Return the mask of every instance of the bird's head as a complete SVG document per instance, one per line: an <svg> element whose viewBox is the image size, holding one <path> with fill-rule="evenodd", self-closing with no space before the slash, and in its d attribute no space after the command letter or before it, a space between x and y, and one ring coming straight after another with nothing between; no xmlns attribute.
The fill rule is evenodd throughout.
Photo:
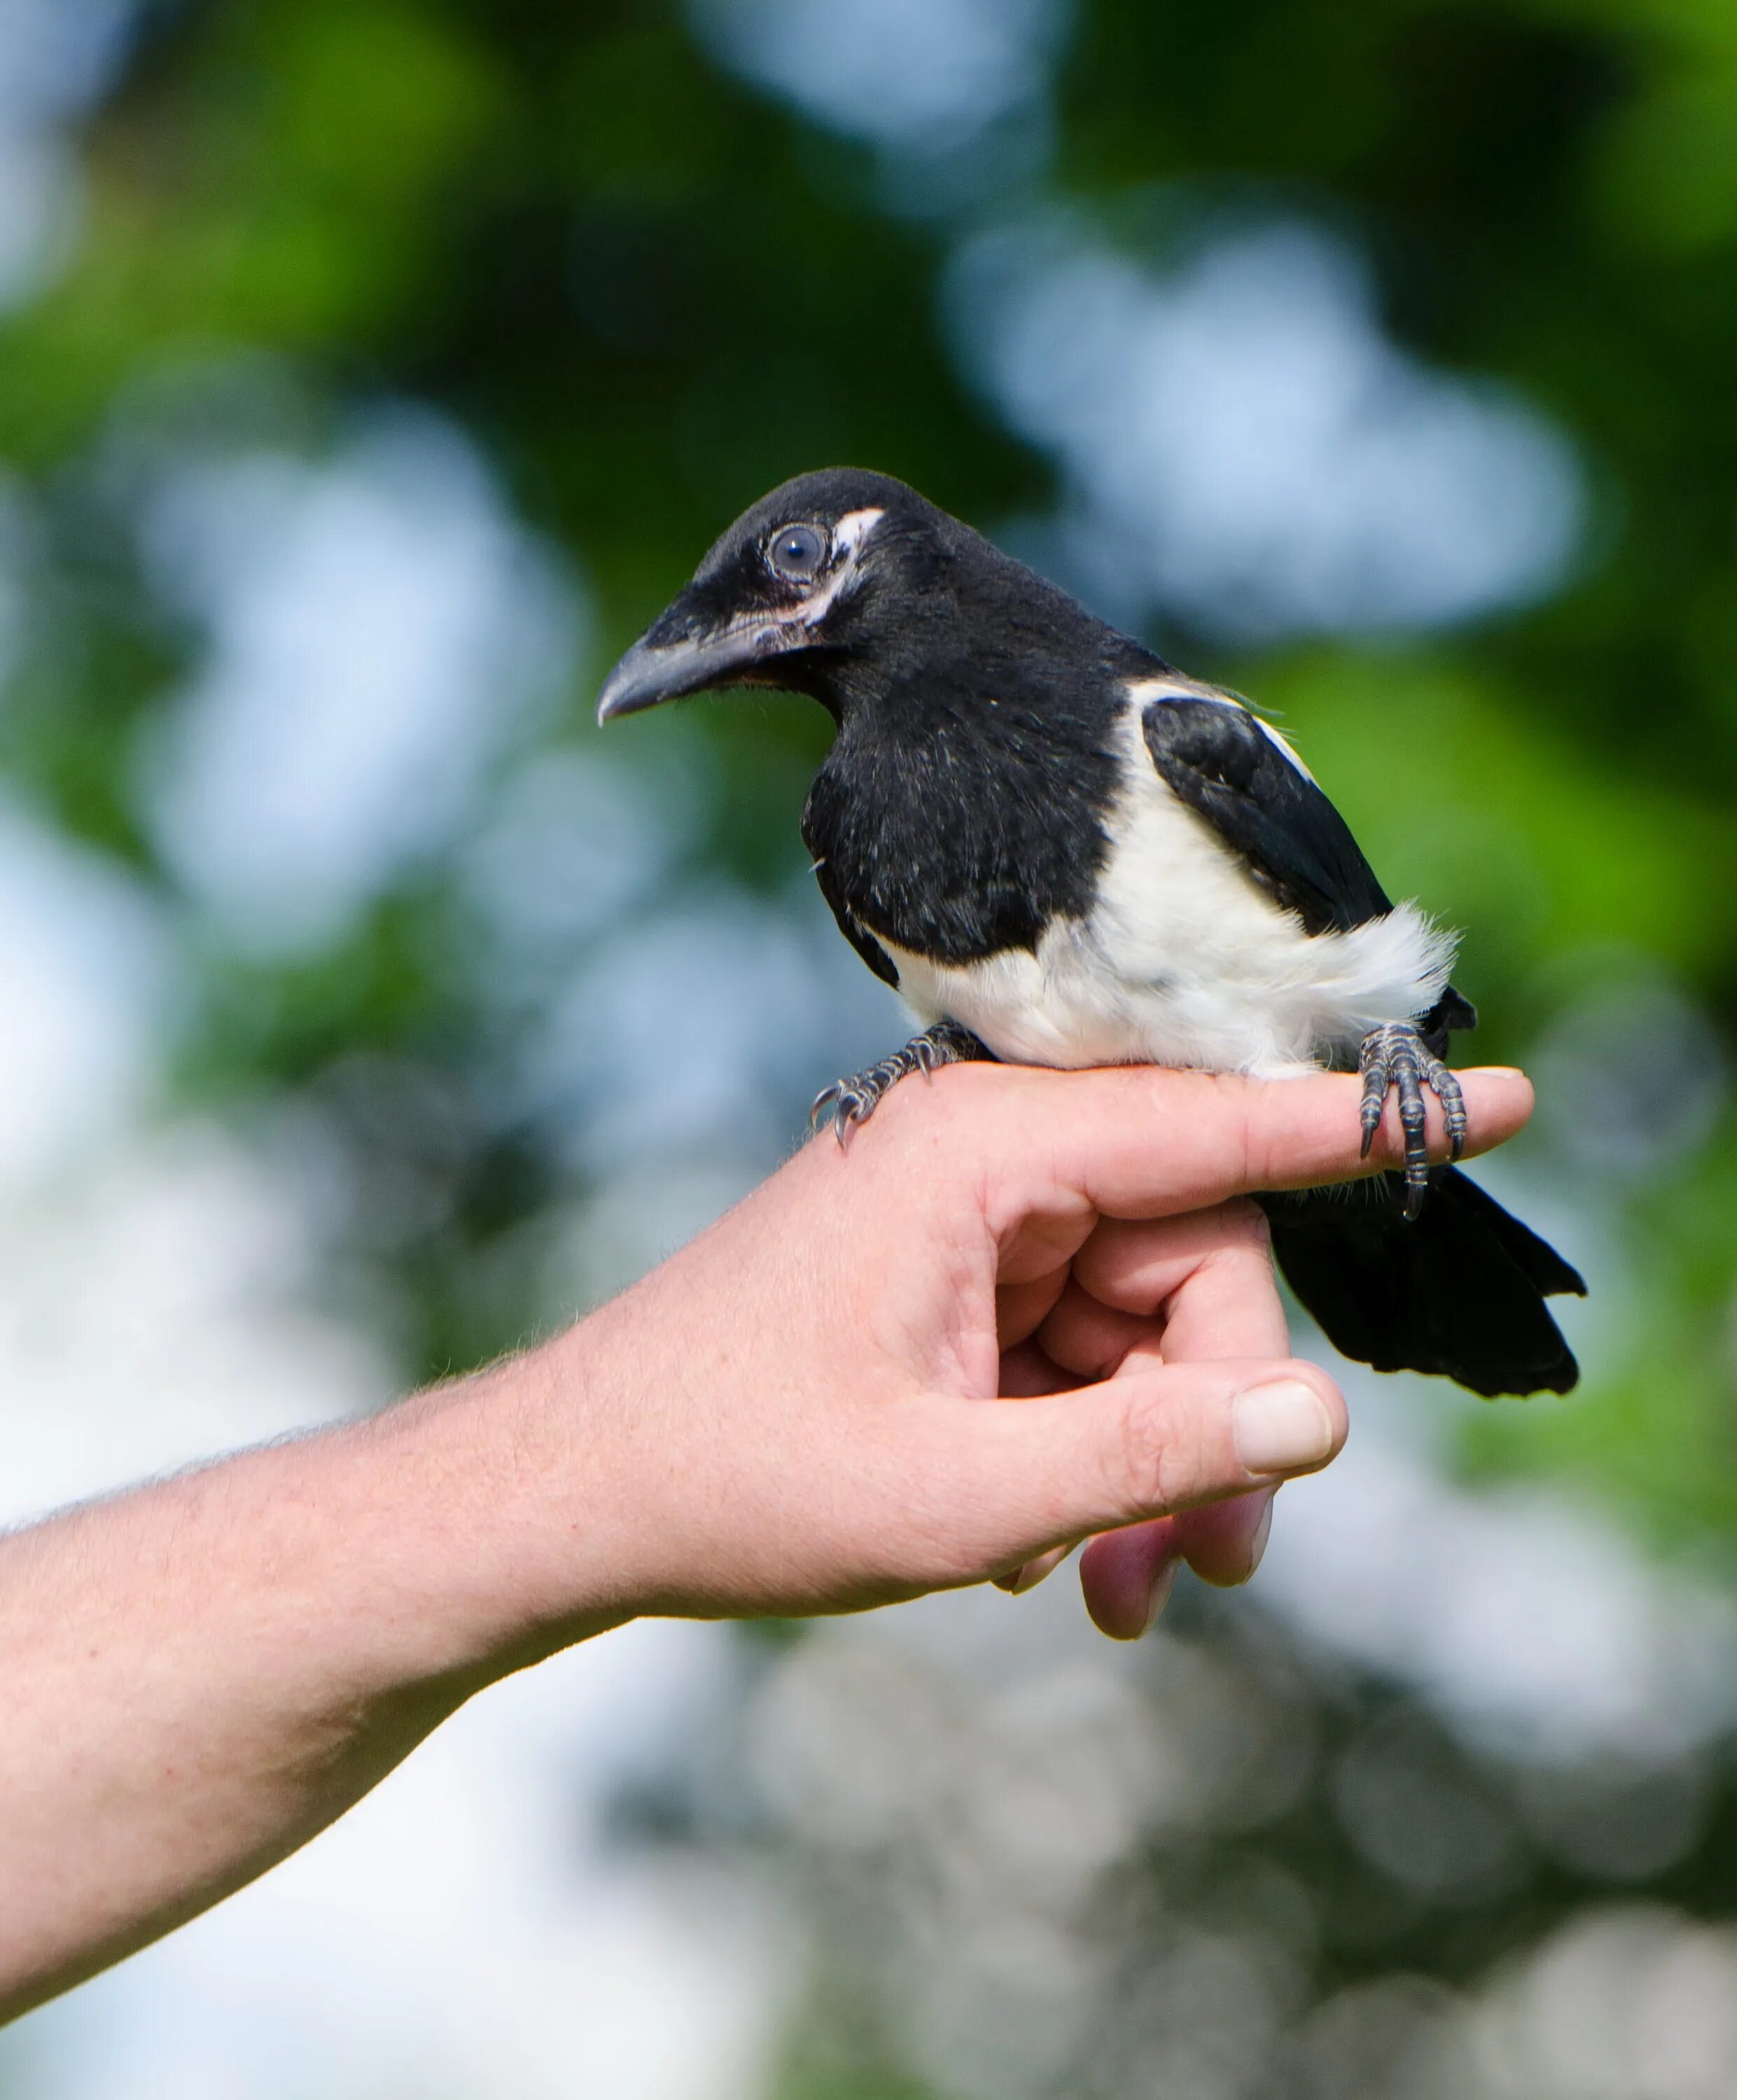
<svg viewBox="0 0 1737 2100"><path fill-rule="evenodd" d="M957 542L984 543L901 482L868 470L830 468L785 482L739 518L709 551L691 582L614 667L599 698L599 723L702 690L745 686L776 686L809 694L839 714L851 689L854 670L871 662L883 672L891 654L909 648L917 629L943 611Z"/></svg>

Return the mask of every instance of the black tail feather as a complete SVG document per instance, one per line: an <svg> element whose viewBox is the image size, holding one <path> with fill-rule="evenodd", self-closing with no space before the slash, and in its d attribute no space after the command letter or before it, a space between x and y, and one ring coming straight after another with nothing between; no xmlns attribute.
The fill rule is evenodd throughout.
<svg viewBox="0 0 1737 2100"><path fill-rule="evenodd" d="M1550 1295L1585 1293L1582 1278L1552 1248L1456 1169L1432 1172L1429 1196L1416 1222L1405 1221L1399 1177L1390 1175L1337 1188L1263 1197L1279 1265L1299 1299L1341 1354L1381 1370L1408 1370L1445 1376L1485 1396L1571 1390L1579 1369L1544 1301Z"/></svg>

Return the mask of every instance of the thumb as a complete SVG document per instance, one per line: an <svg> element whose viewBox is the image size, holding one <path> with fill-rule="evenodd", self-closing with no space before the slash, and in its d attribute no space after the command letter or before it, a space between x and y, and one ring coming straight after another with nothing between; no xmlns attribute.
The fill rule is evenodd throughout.
<svg viewBox="0 0 1737 2100"><path fill-rule="evenodd" d="M1068 1542L1315 1471L1335 1457L1348 1432L1346 1410L1338 1388L1319 1365L1296 1360L1226 1360L1164 1365L1141 1358L1107 1381L1063 1394L1018 1401L959 1403L975 1419L969 1427L980 1518L1005 1538L1010 1562Z"/></svg>

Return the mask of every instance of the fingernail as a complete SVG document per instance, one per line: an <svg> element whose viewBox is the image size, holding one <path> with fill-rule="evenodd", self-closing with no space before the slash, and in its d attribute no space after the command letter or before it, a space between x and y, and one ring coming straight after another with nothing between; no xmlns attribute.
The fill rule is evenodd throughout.
<svg viewBox="0 0 1737 2100"><path fill-rule="evenodd" d="M1172 1559L1165 1563L1154 1579L1149 1593L1147 1616L1141 1630L1143 1635L1149 1630L1160 1617L1173 1592L1180 1563Z"/></svg>
<svg viewBox="0 0 1737 2100"><path fill-rule="evenodd" d="M1273 1520L1273 1501L1269 1498L1262 1512L1250 1543L1248 1579L1252 1579L1260 1565L1269 1540Z"/></svg>
<svg viewBox="0 0 1737 2100"><path fill-rule="evenodd" d="M1264 1475L1288 1472L1322 1462L1331 1455L1334 1445L1333 1425L1325 1405L1313 1388L1297 1380L1282 1380L1249 1388L1236 1398L1234 1418L1234 1440L1238 1459L1250 1474Z"/></svg>
<svg viewBox="0 0 1737 2100"><path fill-rule="evenodd" d="M1023 1595L1036 1586L1066 1559L1072 1548L1063 1546L1054 1549L1024 1564L1009 1577L998 1578L998 1585L1014 1595Z"/></svg>
<svg viewBox="0 0 1737 2100"><path fill-rule="evenodd" d="M1525 1077L1521 1068L1498 1065L1471 1068L1483 1073L1494 1076Z"/></svg>

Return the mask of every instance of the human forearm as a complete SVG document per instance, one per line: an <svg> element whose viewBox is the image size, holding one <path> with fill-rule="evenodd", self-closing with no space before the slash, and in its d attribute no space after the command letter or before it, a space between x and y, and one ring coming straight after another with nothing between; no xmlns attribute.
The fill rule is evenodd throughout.
<svg viewBox="0 0 1737 2100"><path fill-rule="evenodd" d="M0 1643L7 1681L0 1736L0 2016L18 2011L151 1939L252 1878L341 1814L480 1684L552 1643L512 1594L513 1379L499 1373L419 1396L384 1417L270 1447L65 1515L0 1542ZM586 1616L573 1554L564 1638L609 1623L607 1609Z"/></svg>

